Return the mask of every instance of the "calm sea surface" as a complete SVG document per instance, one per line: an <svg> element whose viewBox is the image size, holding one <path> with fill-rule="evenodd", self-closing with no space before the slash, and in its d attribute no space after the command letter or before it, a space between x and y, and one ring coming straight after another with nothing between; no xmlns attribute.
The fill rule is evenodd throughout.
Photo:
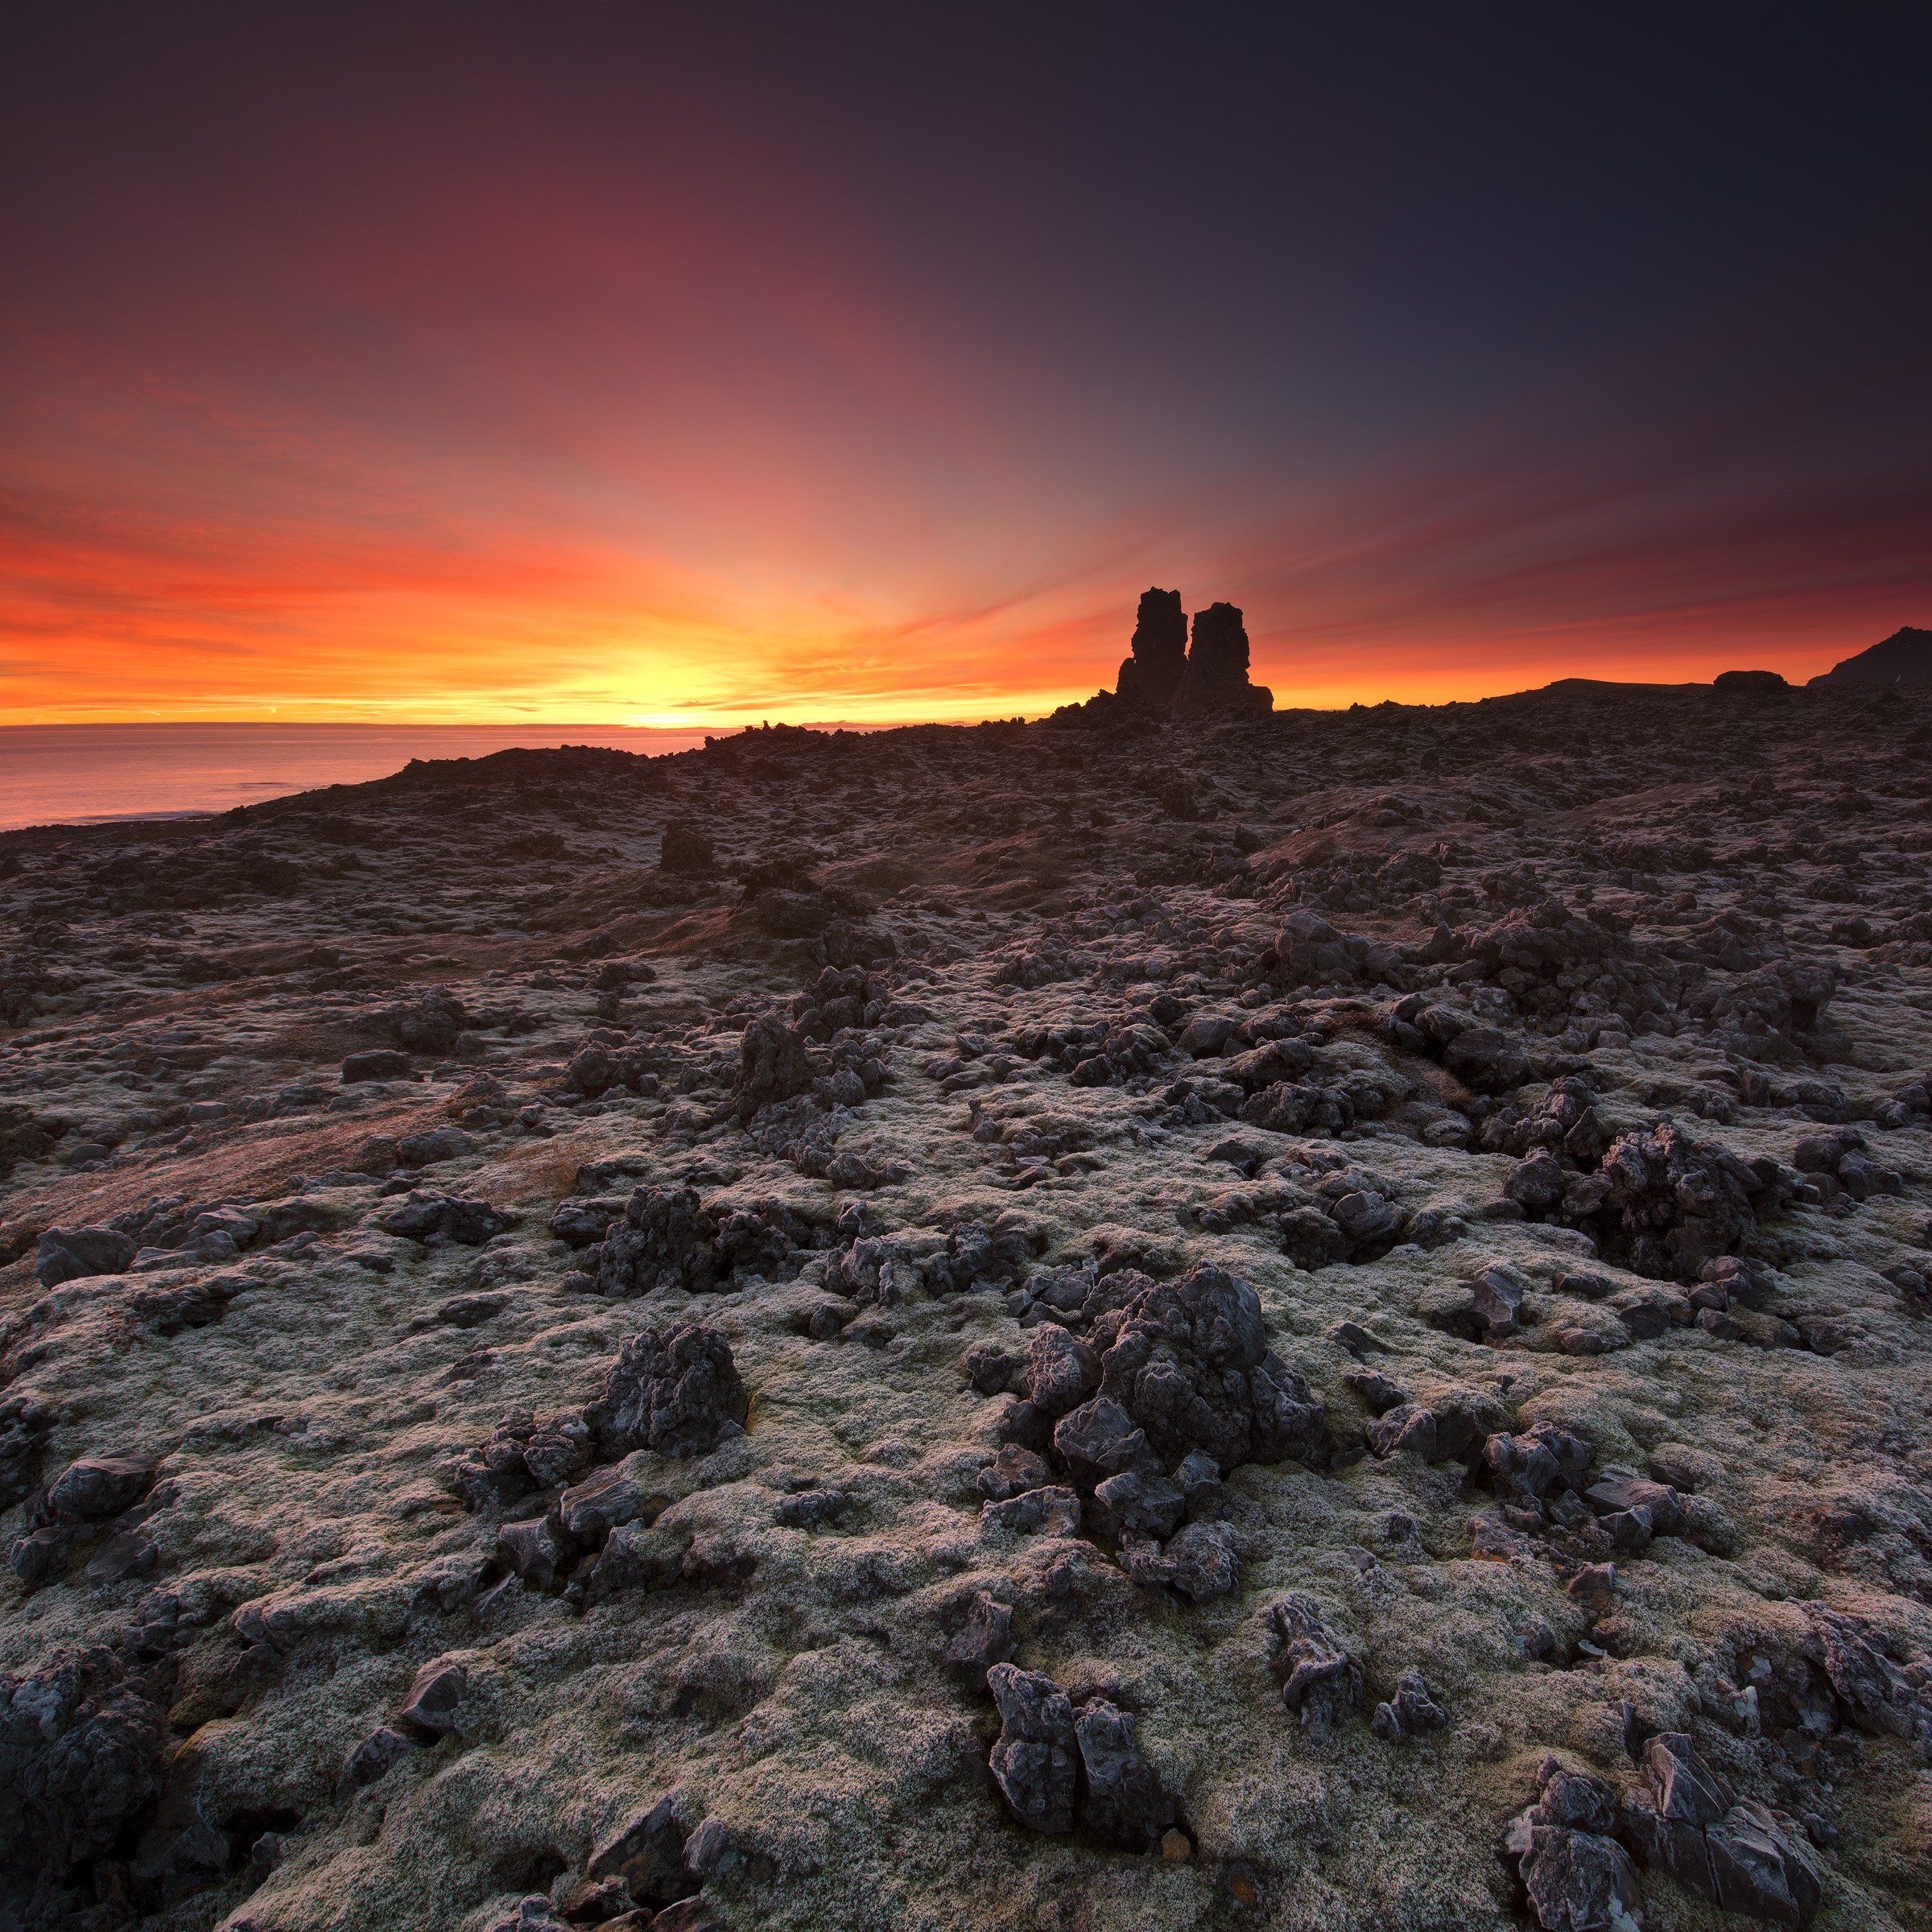
<svg viewBox="0 0 1932 1932"><path fill-rule="evenodd" d="M393 774L414 758L474 757L509 748L592 744L655 755L702 745L705 733L591 725L494 726L236 724L141 724L0 727L0 831L32 825L214 811L328 784L361 782Z"/></svg>

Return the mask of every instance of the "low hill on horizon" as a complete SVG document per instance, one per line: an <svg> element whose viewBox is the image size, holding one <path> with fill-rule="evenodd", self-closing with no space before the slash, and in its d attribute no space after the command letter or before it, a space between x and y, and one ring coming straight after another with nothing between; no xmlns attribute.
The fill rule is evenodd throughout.
<svg viewBox="0 0 1932 1932"><path fill-rule="evenodd" d="M1885 685L1932 687L1932 630L1905 625L1884 640L1809 680L1809 686Z"/></svg>

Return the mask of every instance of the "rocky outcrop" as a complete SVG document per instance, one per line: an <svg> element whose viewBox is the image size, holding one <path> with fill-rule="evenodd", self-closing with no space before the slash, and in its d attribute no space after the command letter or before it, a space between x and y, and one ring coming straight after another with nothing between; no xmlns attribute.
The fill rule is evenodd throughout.
<svg viewBox="0 0 1932 1932"><path fill-rule="evenodd" d="M1064 707L1054 716L1058 722L1121 726L1137 720L1142 725L1164 718L1193 720L1266 713L1273 709L1272 692L1249 680L1249 644L1240 608L1218 601L1194 616L1191 644L1179 591L1150 588L1141 597L1130 655L1121 663L1115 691L1102 691L1085 704Z"/></svg>
<svg viewBox="0 0 1932 1932"><path fill-rule="evenodd" d="M1832 669L1809 680L1810 687L1886 686L1918 688L1932 687L1932 629L1906 625L1876 645L1834 666Z"/></svg>
<svg viewBox="0 0 1932 1932"><path fill-rule="evenodd" d="M1030 1831L1047 1835L1067 1834L1079 1822L1102 1842L1124 1851L1150 1851L1174 1828L1178 1807L1154 1769L1139 1751L1134 1718L1100 1696L1075 1708L1063 1688L1044 1676L1001 1662L987 1671L987 1683L998 1707L1002 1727L989 1761L993 1782L1014 1817Z"/></svg>
<svg viewBox="0 0 1932 1932"><path fill-rule="evenodd" d="M1186 671L1172 700L1174 716L1191 719L1220 715L1267 712L1273 708L1272 692L1253 683L1249 680L1249 644L1240 608L1220 601L1195 614Z"/></svg>
<svg viewBox="0 0 1932 1932"><path fill-rule="evenodd" d="M1148 711L1164 711L1169 707L1183 679L1187 666L1187 621L1179 591L1150 588L1141 594L1129 657L1121 665L1116 690L1122 701Z"/></svg>

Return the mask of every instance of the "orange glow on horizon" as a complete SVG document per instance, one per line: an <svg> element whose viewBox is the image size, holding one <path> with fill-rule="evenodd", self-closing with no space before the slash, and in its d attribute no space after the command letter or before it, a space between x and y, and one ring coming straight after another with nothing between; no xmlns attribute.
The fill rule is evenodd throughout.
<svg viewBox="0 0 1932 1932"><path fill-rule="evenodd" d="M856 607L821 590L737 599L657 561L580 544L425 543L369 537L246 541L225 532L217 558L196 554L198 532L110 529L7 533L0 541L0 623L9 639L6 716L16 724L159 721L592 723L724 730L762 721L883 724L1040 715L1111 684L1127 642L1139 579L1116 572L1003 600L953 599L929 609ZM1360 613L1340 596L1283 625L1248 602L1256 679L1272 686L1278 708L1468 700L1575 676L1682 683L1741 666L1773 669L1799 682L1893 628L1881 584L1864 634L1852 632L1836 599L1748 598L1498 633L1459 613L1438 625L1424 606ZM1214 567L1214 592L1241 597L1238 562Z"/></svg>
<svg viewBox="0 0 1932 1932"><path fill-rule="evenodd" d="M1191 611L1224 596L1245 609L1257 680L1272 687L1278 708L1476 700L1572 677L1684 683L1736 667L1775 669L1798 683L1890 633L1923 605L1915 502L1851 502L1676 527L1666 514L1612 539L1550 489L1483 492L1412 476L1268 509L1229 535L1206 535L1224 506L1076 526L1063 573L1018 553L1010 530L976 564L957 543L869 558L857 531L832 552L817 533L767 526L758 493L708 506L715 538L674 561L616 527L525 497L421 506L365 451L350 481L326 475L313 501L287 481L304 467L280 438L270 489L253 498L226 473L196 471L191 510L160 492L74 487L33 501L0 493L0 686L7 722L249 721L634 724L724 731L762 721L874 725L1040 715L1113 684L1141 588L1178 584Z"/></svg>

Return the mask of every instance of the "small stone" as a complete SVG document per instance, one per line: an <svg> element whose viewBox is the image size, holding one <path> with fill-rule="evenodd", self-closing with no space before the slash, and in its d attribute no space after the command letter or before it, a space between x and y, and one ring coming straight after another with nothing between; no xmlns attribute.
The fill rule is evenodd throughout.
<svg viewBox="0 0 1932 1932"><path fill-rule="evenodd" d="M497 1534L497 1554L520 1578L535 1589L548 1589L555 1581L560 1568L571 1560L572 1554L548 1516L536 1520L503 1525Z"/></svg>
<svg viewBox="0 0 1932 1932"><path fill-rule="evenodd" d="M406 1078L411 1071L411 1060L407 1054L396 1049L374 1048L352 1053L343 1059L340 1076L343 1084Z"/></svg>
<svg viewBox="0 0 1932 1932"><path fill-rule="evenodd" d="M150 1539L133 1531L120 1531L108 1538L89 1560L85 1573L89 1581L101 1585L127 1578L151 1575L159 1568L160 1558L157 1546Z"/></svg>
<svg viewBox="0 0 1932 1932"><path fill-rule="evenodd" d="M352 1752L344 1765L343 1777L349 1785L358 1788L374 1782L414 1748L413 1740L398 1729L386 1725L375 1731Z"/></svg>
<svg viewBox="0 0 1932 1932"><path fill-rule="evenodd" d="M575 1541L587 1543L601 1542L617 1525L637 1520L645 1511L646 1501L642 1485L613 1467L595 1471L581 1482L564 1492L558 1502L560 1527Z"/></svg>
<svg viewBox="0 0 1932 1932"><path fill-rule="evenodd" d="M1011 1632L1012 1607L994 1599L988 1591L980 1589L971 1599L963 1624L945 1646L943 1654L947 1662L963 1671L970 1680L983 1684L988 1671L996 1664L1009 1662L1016 1647Z"/></svg>
<svg viewBox="0 0 1932 1932"><path fill-rule="evenodd" d="M1609 1608L1614 1598L1616 1571L1613 1563L1583 1565L1567 1585L1567 1593L1575 1600L1599 1614Z"/></svg>
<svg viewBox="0 0 1932 1932"><path fill-rule="evenodd" d="M461 1664L447 1660L436 1660L424 1665L416 1674L397 1722L421 1736L432 1740L448 1734L457 1728L457 1713L469 1690L468 1673Z"/></svg>

